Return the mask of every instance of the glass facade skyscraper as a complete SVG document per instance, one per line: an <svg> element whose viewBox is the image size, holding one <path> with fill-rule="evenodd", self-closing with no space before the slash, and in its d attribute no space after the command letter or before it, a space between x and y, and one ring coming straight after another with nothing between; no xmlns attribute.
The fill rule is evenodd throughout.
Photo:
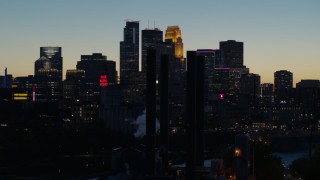
<svg viewBox="0 0 320 180"><path fill-rule="evenodd" d="M243 42L238 42L234 40L230 40L226 41L221 41L220 44L220 49L222 53L222 55L224 59L224 63L225 67L232 68L243 68Z"/></svg>
<svg viewBox="0 0 320 180"><path fill-rule="evenodd" d="M60 80L62 80L63 74L63 65L62 48L60 47L40 47L40 58L43 57L47 58L50 62L51 66L51 69L55 69L59 71L58 75Z"/></svg>
<svg viewBox="0 0 320 180"><path fill-rule="evenodd" d="M120 83L124 85L128 84L130 82L130 78L134 73L139 72L139 21L127 21L124 30L124 40L120 42Z"/></svg>
<svg viewBox="0 0 320 180"><path fill-rule="evenodd" d="M156 28L154 29L148 29L142 30L142 68L142 72L146 72L147 64L147 60L146 62L147 56L147 49L150 48L158 49L159 50L160 43L164 42L163 41L163 32L160 30ZM157 61L157 66L159 66L159 61ZM157 59L159 59L159 56L157 56Z"/></svg>

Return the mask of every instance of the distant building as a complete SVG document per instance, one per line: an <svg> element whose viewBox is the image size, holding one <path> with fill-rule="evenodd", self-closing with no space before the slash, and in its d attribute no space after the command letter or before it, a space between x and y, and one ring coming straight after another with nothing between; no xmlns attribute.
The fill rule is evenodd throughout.
<svg viewBox="0 0 320 180"><path fill-rule="evenodd" d="M35 86L37 90L35 94L36 98L35 97L36 101L40 101L44 102L49 101L59 101L62 97L62 78L61 71L63 70L56 69L54 65L52 64L56 63L44 56L43 56L36 60L35 63L35 73L33 79L34 86Z"/></svg>
<svg viewBox="0 0 320 180"><path fill-rule="evenodd" d="M269 83L264 83L260 85L261 91L261 95L262 101L266 103L270 103L273 102L274 93L273 92L274 87L273 84Z"/></svg>
<svg viewBox="0 0 320 180"><path fill-rule="evenodd" d="M284 101L290 101L290 97L292 96L293 82L293 75L290 71L284 70L279 70L281 71L276 71L274 74L274 87L275 101L279 102Z"/></svg>
<svg viewBox="0 0 320 180"><path fill-rule="evenodd" d="M205 49L198 49L196 52L198 56L204 56L204 88L205 92L204 97L205 109L204 107L205 114L204 118L205 122L212 121L213 121L213 111L214 105L212 102L212 95L214 95L214 76L215 70L214 72L215 67L215 63L220 61L220 56L215 52L219 52L219 50Z"/></svg>
<svg viewBox="0 0 320 180"><path fill-rule="evenodd" d="M63 66L62 47L40 47L40 57L44 57L50 61L51 68L59 71L59 77L62 82Z"/></svg>
<svg viewBox="0 0 320 180"><path fill-rule="evenodd" d="M74 69L72 70L67 70L66 73L66 78L63 84L63 94L64 100L71 101L70 103L72 103L72 101L76 101L83 98L80 97L85 96L86 92L83 91L86 89L85 76L85 70L79 69L80 70Z"/></svg>
<svg viewBox="0 0 320 180"><path fill-rule="evenodd" d="M147 49L150 48L160 49L161 44L163 41L163 32L160 30L156 28L154 29L148 29L142 30L142 41L141 45L142 49L142 56L141 54L142 62L142 72L146 72L147 64ZM156 59L158 66L159 64L159 58Z"/></svg>
<svg viewBox="0 0 320 180"><path fill-rule="evenodd" d="M175 49L175 57L181 59L183 59L183 45L181 32L179 26L168 26L165 35L165 42L170 42L174 43Z"/></svg>
<svg viewBox="0 0 320 180"><path fill-rule="evenodd" d="M11 88L13 83L13 78L12 74L8 74L1 76L0 74L0 88Z"/></svg>
<svg viewBox="0 0 320 180"><path fill-rule="evenodd" d="M127 21L124 30L124 37L123 41L120 42L120 84L124 85L125 86L130 85L130 82L134 74L138 72L139 70L139 21Z"/></svg>
<svg viewBox="0 0 320 180"><path fill-rule="evenodd" d="M242 76L240 82L240 88L239 93L242 94L247 94L252 104L253 103L257 103L257 98L260 97L261 92L260 89L260 75L251 73Z"/></svg>
<svg viewBox="0 0 320 180"><path fill-rule="evenodd" d="M116 64L115 61L109 60L108 61L107 56L105 56L100 53L94 53L91 55L81 55L81 60L77 62L76 66L77 70L84 70L85 74L85 85L80 90L85 92L81 93L80 94L82 99L88 101L93 101L91 100L97 101L100 99L101 87L100 81L102 76L105 82L104 86L116 84L117 80Z"/></svg>
<svg viewBox="0 0 320 180"><path fill-rule="evenodd" d="M275 91L277 91L283 89L289 89L293 88L293 75L290 71L284 70L279 70L281 71L276 71L274 74L274 85Z"/></svg>
<svg viewBox="0 0 320 180"><path fill-rule="evenodd" d="M220 44L220 50L221 50L224 61L225 67L234 68L242 68L243 66L243 46L243 42L238 42L234 40L230 40L226 41L221 41Z"/></svg>
<svg viewBox="0 0 320 180"><path fill-rule="evenodd" d="M77 69L80 70L80 69L85 71L85 76L86 80L95 84L99 86L100 82L100 76L102 75L106 75L107 77L108 83L109 85L113 85L117 83L117 81L116 62L111 60L107 60L107 56L102 55L102 53L94 53L91 55L81 55L81 60L77 62Z"/></svg>
<svg viewBox="0 0 320 180"><path fill-rule="evenodd" d="M302 80L296 84L296 99L297 103L299 103L302 112L301 115L302 120L309 122L313 119L315 120L319 117L320 107L320 80ZM318 126L320 127L320 122L317 122Z"/></svg>

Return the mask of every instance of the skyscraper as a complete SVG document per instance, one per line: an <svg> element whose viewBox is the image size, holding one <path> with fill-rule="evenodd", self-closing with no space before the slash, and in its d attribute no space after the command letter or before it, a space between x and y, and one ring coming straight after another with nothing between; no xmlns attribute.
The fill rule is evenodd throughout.
<svg viewBox="0 0 320 180"><path fill-rule="evenodd" d="M181 59L183 59L183 44L182 39L181 32L179 28L179 26L168 26L166 32L165 36L165 40L166 42L170 42L174 43L175 47L175 57Z"/></svg>
<svg viewBox="0 0 320 180"><path fill-rule="evenodd" d="M120 42L120 83L126 86L130 81L132 74L139 71L139 21L126 21L126 25L124 29L124 40Z"/></svg>
<svg viewBox="0 0 320 180"><path fill-rule="evenodd" d="M40 58L43 57L47 58L50 62L52 70L53 69L55 69L59 71L59 76L60 80L62 80L63 68L63 62L62 51L61 47L40 47Z"/></svg>
<svg viewBox="0 0 320 180"><path fill-rule="evenodd" d="M281 71L276 71L274 74L274 85L275 91L279 90L280 89L288 89L293 88L293 75L290 71L284 70L279 70Z"/></svg>
<svg viewBox="0 0 320 180"><path fill-rule="evenodd" d="M37 101L58 101L62 96L62 90L63 66L62 47L40 47L40 58L35 61L34 76L34 82L37 88L36 96Z"/></svg>
<svg viewBox="0 0 320 180"><path fill-rule="evenodd" d="M281 71L276 71L274 74L274 87L275 101L281 102L282 101L288 101L292 95L293 83L293 75L290 71L284 70L279 70Z"/></svg>
<svg viewBox="0 0 320 180"><path fill-rule="evenodd" d="M94 53L91 55L81 55L81 60L77 62L77 69L80 69L85 70L85 74L86 80L96 84L98 87L100 82L100 77L101 75L105 75L107 76L107 80L109 85L113 85L116 84L116 65L115 61L109 60L108 61L107 56L105 56L100 53Z"/></svg>
<svg viewBox="0 0 320 180"><path fill-rule="evenodd" d="M220 50L222 51L222 55L224 59L224 61L225 67L234 68L242 68L243 66L243 42L238 42L234 40L229 40L227 41L221 41L220 44Z"/></svg>
<svg viewBox="0 0 320 180"><path fill-rule="evenodd" d="M163 32L160 30L156 28L154 29L148 29L142 30L142 68L142 72L146 72L147 64L147 50L148 48L152 48L159 49L160 47L160 43L164 42L163 41ZM156 66L159 66L159 61L160 57L155 58L158 60L157 63L158 65Z"/></svg>

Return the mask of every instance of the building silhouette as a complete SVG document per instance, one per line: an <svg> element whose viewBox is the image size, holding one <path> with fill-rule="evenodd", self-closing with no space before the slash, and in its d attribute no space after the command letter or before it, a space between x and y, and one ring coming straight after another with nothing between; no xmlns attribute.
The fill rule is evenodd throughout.
<svg viewBox="0 0 320 180"><path fill-rule="evenodd" d="M35 61L33 83L35 87L36 91L35 92L35 100L44 102L49 101L57 101L61 100L62 96L62 77L61 73L62 69L56 69L60 67L60 63L57 67L58 62L62 62L62 58L61 61L57 60L50 59L45 56L41 56L38 60ZM48 52L51 52L51 48L49 48ZM52 58L55 56L52 56L46 55Z"/></svg>
<svg viewBox="0 0 320 180"><path fill-rule="evenodd" d="M138 72L139 70L139 21L126 21L126 25L124 29L124 34L123 32L124 37L123 41L120 42L120 84L127 85L129 84L133 74Z"/></svg>
<svg viewBox="0 0 320 180"><path fill-rule="evenodd" d="M242 68L243 66L243 42L238 42L234 40L228 40L226 41L221 41L220 44L220 50L222 51L222 55L224 60L224 63L225 67L234 68Z"/></svg>
<svg viewBox="0 0 320 180"><path fill-rule="evenodd" d="M142 36L141 43L142 51L141 55L142 61L142 69L141 67L142 72L146 72L147 64L147 50L148 48L152 48L159 49L163 40L163 32L157 28L153 29L148 29L142 30ZM159 65L159 57L156 58L157 65L158 63Z"/></svg>
<svg viewBox="0 0 320 180"><path fill-rule="evenodd" d="M292 96L293 82L293 74L289 71L285 70L282 70L274 72L274 85L275 101L279 102L284 101L290 101L290 97Z"/></svg>
<svg viewBox="0 0 320 180"><path fill-rule="evenodd" d="M204 119L203 121L204 113L204 56L197 56L196 51L187 51L187 80L186 113L186 130L188 142L187 145L186 175L186 179L197 179L197 172L203 167L204 163L204 144L203 139Z"/></svg>

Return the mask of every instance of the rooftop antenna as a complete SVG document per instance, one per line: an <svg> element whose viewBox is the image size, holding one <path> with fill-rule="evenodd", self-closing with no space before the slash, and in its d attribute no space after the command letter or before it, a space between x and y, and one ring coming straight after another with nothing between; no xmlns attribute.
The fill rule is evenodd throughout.
<svg viewBox="0 0 320 180"><path fill-rule="evenodd" d="M148 30L149 28L149 18L148 20Z"/></svg>
<svg viewBox="0 0 320 180"><path fill-rule="evenodd" d="M155 19L154 21L154 30L155 28Z"/></svg>

